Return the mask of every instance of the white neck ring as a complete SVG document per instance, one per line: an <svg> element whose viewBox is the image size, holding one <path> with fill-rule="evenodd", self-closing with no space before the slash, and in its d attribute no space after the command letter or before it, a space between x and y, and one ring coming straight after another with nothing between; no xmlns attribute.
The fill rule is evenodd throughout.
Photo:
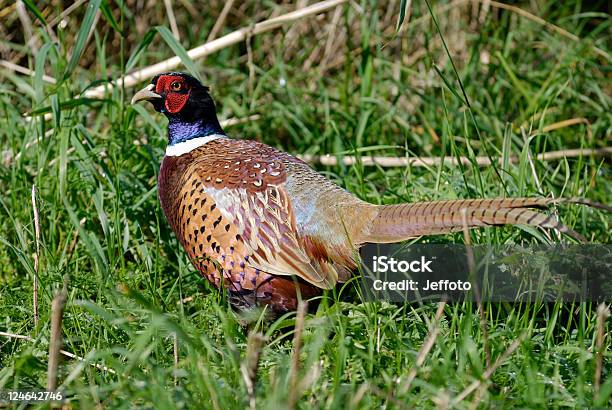
<svg viewBox="0 0 612 410"><path fill-rule="evenodd" d="M221 138L225 138L225 136L220 134L214 134L206 136L194 138L186 141L167 146L165 156L180 156L187 153L208 143L214 140Z"/></svg>

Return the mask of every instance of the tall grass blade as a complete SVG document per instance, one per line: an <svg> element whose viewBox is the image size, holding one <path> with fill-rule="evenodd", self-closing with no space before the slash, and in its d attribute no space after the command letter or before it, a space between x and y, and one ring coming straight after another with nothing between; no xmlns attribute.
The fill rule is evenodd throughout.
<svg viewBox="0 0 612 410"><path fill-rule="evenodd" d="M76 41L73 47L71 56L64 73L64 81L70 76L76 67L80 59L83 52L93 24L95 20L95 16L100 6L101 0L91 0L88 4L86 12L77 35Z"/></svg>
<svg viewBox="0 0 612 410"><path fill-rule="evenodd" d="M163 26L158 26L155 28L175 54L180 58L182 63L193 76L201 81L202 80L196 65L194 61L188 56L187 52L183 46L178 42L169 29Z"/></svg>

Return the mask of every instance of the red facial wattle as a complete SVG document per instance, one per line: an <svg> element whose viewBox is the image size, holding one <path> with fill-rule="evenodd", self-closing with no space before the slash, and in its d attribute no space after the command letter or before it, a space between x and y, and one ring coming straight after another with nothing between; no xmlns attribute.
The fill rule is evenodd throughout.
<svg viewBox="0 0 612 410"><path fill-rule="evenodd" d="M175 114L181 111L184 106L189 98L189 93L183 94L174 92L170 92L166 94L165 105L166 108L169 113Z"/></svg>
<svg viewBox="0 0 612 410"><path fill-rule="evenodd" d="M168 112L172 114L175 114L181 111L189 99L190 90L182 77L178 76L160 76L156 84L156 92L159 94L165 95L165 107ZM173 89L173 84L177 84L177 83L181 85L181 90L177 91Z"/></svg>

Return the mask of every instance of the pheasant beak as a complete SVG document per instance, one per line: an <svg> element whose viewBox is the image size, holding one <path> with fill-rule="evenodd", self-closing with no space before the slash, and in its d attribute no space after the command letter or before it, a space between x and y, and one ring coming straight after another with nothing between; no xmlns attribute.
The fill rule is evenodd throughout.
<svg viewBox="0 0 612 410"><path fill-rule="evenodd" d="M149 101L157 99L162 98L162 96L154 92L155 84L149 84L144 88L137 92L133 97L130 104L135 104L136 102L143 101Z"/></svg>

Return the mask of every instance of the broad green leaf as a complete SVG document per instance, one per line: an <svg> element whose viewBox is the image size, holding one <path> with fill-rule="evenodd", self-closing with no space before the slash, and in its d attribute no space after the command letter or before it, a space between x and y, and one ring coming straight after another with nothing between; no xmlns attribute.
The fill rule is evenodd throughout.
<svg viewBox="0 0 612 410"><path fill-rule="evenodd" d="M57 94L55 94L51 96L51 110L55 122L55 126L56 128L60 128L61 120L61 104L60 102Z"/></svg>
<svg viewBox="0 0 612 410"><path fill-rule="evenodd" d="M116 32L117 31L122 37L126 37L125 36L114 17L108 0L105 0L101 5L100 9L104 17Z"/></svg>
<svg viewBox="0 0 612 410"><path fill-rule="evenodd" d="M126 64L125 70L128 72L134 67L145 50L154 38L156 30L154 29L149 29L143 38L138 44L137 48L134 51L130 56Z"/></svg>
<svg viewBox="0 0 612 410"><path fill-rule="evenodd" d="M93 0L89 2L88 7L80 27L75 44L73 48L71 57L64 74L64 80L70 76L76 67L79 60L84 50L89 34L94 22L96 13L100 6L101 0Z"/></svg>
<svg viewBox="0 0 612 410"><path fill-rule="evenodd" d="M29 9L42 24L46 26L47 24L46 20L42 14L36 6L31 0L23 0L24 5Z"/></svg>
<svg viewBox="0 0 612 410"><path fill-rule="evenodd" d="M396 27L396 30L399 30L403 23L405 19L407 12L408 9L411 5L411 1L405 0L401 0L400 5L400 11Z"/></svg>
<svg viewBox="0 0 612 410"><path fill-rule="evenodd" d="M35 73L33 81L33 85L36 95L36 101L38 105L43 101L44 97L43 91L44 91L43 77L44 73L44 68L47 55L50 49L57 46L55 43L45 43L41 48L35 57Z"/></svg>

